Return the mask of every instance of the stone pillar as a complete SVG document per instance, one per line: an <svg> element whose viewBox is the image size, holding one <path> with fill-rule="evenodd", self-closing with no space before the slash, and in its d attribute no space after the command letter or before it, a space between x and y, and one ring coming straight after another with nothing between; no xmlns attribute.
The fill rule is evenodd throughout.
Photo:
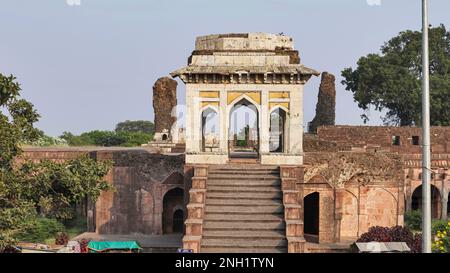
<svg viewBox="0 0 450 273"><path fill-rule="evenodd" d="M343 212L343 202L345 194L345 189L341 188L337 189L335 189L335 218L334 216L335 222L335 226L334 228L335 234L334 238L335 242L340 242L341 224Z"/></svg>
<svg viewBox="0 0 450 273"><path fill-rule="evenodd" d="M405 193L406 205L405 210L408 212L412 210L412 206L411 208L412 202L411 184L411 180L409 179L408 178L405 182L405 186L406 188Z"/></svg>
<svg viewBox="0 0 450 273"><path fill-rule="evenodd" d="M227 153L228 155L228 137L229 133L228 129L229 123L229 113L227 113L227 91L223 89L220 91L219 114L219 122L220 144L220 152L223 153Z"/></svg>
<svg viewBox="0 0 450 273"><path fill-rule="evenodd" d="M287 152L291 154L300 154L304 151L302 150L303 138L303 110L302 112L303 106L303 85L299 85L298 88L293 89L290 94L290 104L289 127L289 146Z"/></svg>
<svg viewBox="0 0 450 273"><path fill-rule="evenodd" d="M261 93L261 101L259 117L260 121L259 123L260 151L261 154L265 154L269 153L270 148L269 147L270 138L269 131L270 124L269 105L269 94L267 89L263 89Z"/></svg>
<svg viewBox="0 0 450 273"><path fill-rule="evenodd" d="M186 89L186 105L188 105L186 112L186 153L200 153L200 144L201 140L200 136L201 128L201 118L200 105L199 92L194 85L187 84Z"/></svg>
<svg viewBox="0 0 450 273"><path fill-rule="evenodd" d="M448 193L444 186L444 189L442 190L441 205L441 220L446 221L448 221L447 207L448 205Z"/></svg>
<svg viewBox="0 0 450 273"><path fill-rule="evenodd" d="M87 221L87 232L95 232L95 204L89 196L87 199Z"/></svg>

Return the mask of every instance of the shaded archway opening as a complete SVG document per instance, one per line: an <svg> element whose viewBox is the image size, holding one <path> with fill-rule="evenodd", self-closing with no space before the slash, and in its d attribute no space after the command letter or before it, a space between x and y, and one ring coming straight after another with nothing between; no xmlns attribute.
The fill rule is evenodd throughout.
<svg viewBox="0 0 450 273"><path fill-rule="evenodd" d="M259 154L259 116L257 107L248 100L244 98L235 103L230 112L229 133L229 156L235 158L257 158Z"/></svg>
<svg viewBox="0 0 450 273"><path fill-rule="evenodd" d="M219 120L217 112L211 108L207 108L202 112L201 123L202 124L201 129L201 138L202 136L201 144L202 152L211 152L216 151L219 147Z"/></svg>
<svg viewBox="0 0 450 273"><path fill-rule="evenodd" d="M450 217L450 194L449 192L447 199L447 219L449 219Z"/></svg>
<svg viewBox="0 0 450 273"><path fill-rule="evenodd" d="M438 189L433 185L431 185L431 215L433 219L437 219L440 218L441 210L441 202L440 193ZM411 209L414 210L422 210L422 186L418 186L414 191L412 195L411 202Z"/></svg>
<svg viewBox="0 0 450 273"><path fill-rule="evenodd" d="M285 132L286 126L286 113L282 108L278 108L271 112L270 116L269 141L269 148L270 152L275 153L283 153L285 149L286 144L286 136Z"/></svg>
<svg viewBox="0 0 450 273"><path fill-rule="evenodd" d="M304 197L304 234L307 241L319 243L319 226L320 224L319 219L319 215L320 197L318 192L315 192Z"/></svg>
<svg viewBox="0 0 450 273"><path fill-rule="evenodd" d="M179 213L176 215L175 213L183 207L184 199L184 191L180 188L174 188L166 193L163 199L163 213L162 217L163 217L162 221L163 225L163 234L172 234L178 232L174 229L175 225L178 229L179 222L179 218L175 218L175 216L180 217ZM181 220L181 231L183 228L183 220Z"/></svg>
<svg viewBox="0 0 450 273"><path fill-rule="evenodd" d="M184 218L184 214L182 209L176 209L173 215L173 220L172 229L173 233L183 233Z"/></svg>

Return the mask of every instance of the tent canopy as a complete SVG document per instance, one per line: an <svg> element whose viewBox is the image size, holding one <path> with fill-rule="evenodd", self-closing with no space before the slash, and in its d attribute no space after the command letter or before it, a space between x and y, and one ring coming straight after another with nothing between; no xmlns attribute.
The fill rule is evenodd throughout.
<svg viewBox="0 0 450 273"><path fill-rule="evenodd" d="M135 241L90 241L88 244L88 249L93 251L96 252L101 252L111 250L130 250L141 249L140 245Z"/></svg>

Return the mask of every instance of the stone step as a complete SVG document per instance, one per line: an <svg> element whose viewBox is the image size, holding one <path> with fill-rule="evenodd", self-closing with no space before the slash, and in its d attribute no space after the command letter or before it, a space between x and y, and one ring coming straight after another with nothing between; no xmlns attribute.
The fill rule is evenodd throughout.
<svg viewBox="0 0 450 273"><path fill-rule="evenodd" d="M236 239L232 238L228 239L202 239L201 244L202 248L205 247L230 247L237 248L235 247L242 248L266 248L273 247L271 248L282 247L287 247L287 240L273 239L257 239L259 238Z"/></svg>
<svg viewBox="0 0 450 273"><path fill-rule="evenodd" d="M281 192L281 189L278 187L269 186L263 187L252 187L248 186L234 187L211 185L207 184L207 191L208 193L215 192L239 192L244 193L242 192L261 193L274 193Z"/></svg>
<svg viewBox="0 0 450 273"><path fill-rule="evenodd" d="M222 169L220 170L209 170L208 174L232 174L251 175L267 175L265 174L278 175L279 177L279 171L277 170L263 170L243 169Z"/></svg>
<svg viewBox="0 0 450 273"><path fill-rule="evenodd" d="M255 187L276 186L280 187L281 185L281 180L247 180L243 181L242 179L237 179L233 180L227 179L208 179L207 181L207 185L227 186L232 187L250 187L248 186Z"/></svg>
<svg viewBox="0 0 450 273"><path fill-rule="evenodd" d="M221 205L228 206L232 205L237 206L237 205L244 206L265 206L282 205L282 203L281 199L228 199L206 198L206 205Z"/></svg>
<svg viewBox="0 0 450 273"><path fill-rule="evenodd" d="M276 248L268 247L270 248L260 247L256 248L252 247L248 248L230 247L220 247L206 246L202 246L201 251L203 253L287 253L287 247L274 247Z"/></svg>
<svg viewBox="0 0 450 273"><path fill-rule="evenodd" d="M219 222L221 221L205 221L203 224L203 232L210 230L244 230L248 231L265 230L284 230L285 226L284 221L260 222L254 222L238 221L230 222L226 221Z"/></svg>
<svg viewBox="0 0 450 273"><path fill-rule="evenodd" d="M226 213L224 214L235 213L249 214L256 213L280 213L284 211L283 206L281 205L273 205L256 207L252 206L231 206L211 205L207 205L205 209L206 214L207 213Z"/></svg>
<svg viewBox="0 0 450 273"><path fill-rule="evenodd" d="M235 164L256 165L260 162L259 159L253 158L243 158L237 159L237 158L228 159L230 164Z"/></svg>
<svg viewBox="0 0 450 273"><path fill-rule="evenodd" d="M208 190L206 194L207 198L212 198L233 199L280 199L282 198L282 194L280 191L276 192L210 192Z"/></svg>
<svg viewBox="0 0 450 273"><path fill-rule="evenodd" d="M229 163L227 164L211 165L210 169L213 170L233 169L238 169L236 170L242 169L242 165L241 164L237 164ZM275 165L271 165L253 164L254 165L248 164L250 165L245 165L245 168L249 168L257 170L279 170L280 168L279 166Z"/></svg>
<svg viewBox="0 0 450 273"><path fill-rule="evenodd" d="M284 215L283 213L273 214L262 213L250 214L228 213L230 214L216 213L206 213L204 217L205 221L225 221L234 222L238 221L255 222L272 222L277 221L279 222L284 221Z"/></svg>
<svg viewBox="0 0 450 273"><path fill-rule="evenodd" d="M212 230L206 229L203 233L203 238L207 239L214 238L232 238L239 239L254 238L277 239L285 239L287 234L281 230L260 230L256 231L242 230Z"/></svg>
<svg viewBox="0 0 450 273"><path fill-rule="evenodd" d="M279 175L269 174L220 174L208 173L208 180L211 179L241 179L241 181L252 180L276 180L280 179Z"/></svg>

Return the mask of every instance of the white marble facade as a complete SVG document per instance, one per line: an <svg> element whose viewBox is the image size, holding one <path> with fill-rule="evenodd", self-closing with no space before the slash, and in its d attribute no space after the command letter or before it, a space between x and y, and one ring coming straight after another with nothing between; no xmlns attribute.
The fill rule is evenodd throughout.
<svg viewBox="0 0 450 273"><path fill-rule="evenodd" d="M318 75L317 71L310 69L292 61L290 53L295 52L292 38L286 36L262 33L250 33L248 34L236 34L214 35L198 37L196 41L196 48L192 55L188 66L172 73L173 77L180 77L186 85L186 129L185 133L186 149L186 164L226 164L229 160L229 139L230 113L236 103L244 99L254 105L258 112L259 146L258 156L261 164L276 165L303 165L303 95L304 85L312 75ZM202 146L202 114L204 110L209 108L218 114L218 147L213 150L205 150ZM280 107L286 114L284 130L283 148L281 152L270 152L269 146L270 136L270 113Z"/></svg>

